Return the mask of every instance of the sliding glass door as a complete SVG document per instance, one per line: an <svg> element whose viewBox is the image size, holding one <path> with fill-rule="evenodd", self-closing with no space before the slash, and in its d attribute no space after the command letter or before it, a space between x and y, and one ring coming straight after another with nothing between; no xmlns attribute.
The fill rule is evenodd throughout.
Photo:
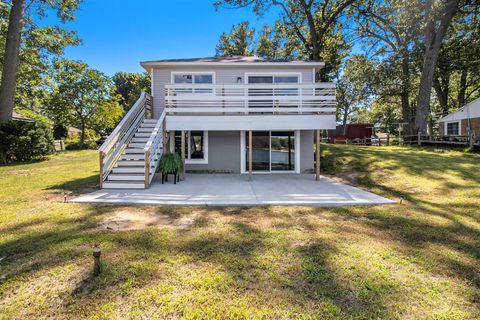
<svg viewBox="0 0 480 320"><path fill-rule="evenodd" d="M271 171L295 171L295 136L294 132L271 132Z"/></svg>
<svg viewBox="0 0 480 320"><path fill-rule="evenodd" d="M282 172L295 171L295 133L292 131L254 131L252 134L252 171L257 172ZM249 151L248 132L245 136L246 166L245 171L248 171L249 157Z"/></svg>

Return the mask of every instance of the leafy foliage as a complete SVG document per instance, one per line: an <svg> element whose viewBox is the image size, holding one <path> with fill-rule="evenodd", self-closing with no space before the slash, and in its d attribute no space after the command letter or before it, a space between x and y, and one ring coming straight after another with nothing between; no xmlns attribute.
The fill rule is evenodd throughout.
<svg viewBox="0 0 480 320"><path fill-rule="evenodd" d="M55 63L57 71L54 78L55 85L49 100L48 110L51 117L56 119L56 123L65 123L78 126L82 131L80 141L83 145L85 141L85 130L89 128L101 133L114 127L123 114L123 109L120 103L120 97L116 93L112 81L100 71L89 68L87 64L80 62L63 59Z"/></svg>
<svg viewBox="0 0 480 320"><path fill-rule="evenodd" d="M0 124L0 160L4 163L14 161L18 161L22 162L44 157L54 152L53 141L53 137L51 129L44 124L38 121L27 122L23 121L12 121Z"/></svg>
<svg viewBox="0 0 480 320"><path fill-rule="evenodd" d="M227 56L238 55L249 56L253 55L253 39L255 30L249 26L249 22L247 20L236 25L233 25L230 33L222 33L220 36L219 42L216 47L216 55L221 56Z"/></svg>
<svg viewBox="0 0 480 320"><path fill-rule="evenodd" d="M131 73L119 72L114 75L112 79L114 84L116 88L117 93L122 96L122 100L121 104L125 112L129 110L139 98L142 92L151 93L150 78L150 74L148 73L138 74L140 73Z"/></svg>
<svg viewBox="0 0 480 320"><path fill-rule="evenodd" d="M160 172L165 173L173 173L177 172L178 173L182 171L183 169L183 163L178 153L167 153L169 154L164 154L161 159L159 164L159 168Z"/></svg>

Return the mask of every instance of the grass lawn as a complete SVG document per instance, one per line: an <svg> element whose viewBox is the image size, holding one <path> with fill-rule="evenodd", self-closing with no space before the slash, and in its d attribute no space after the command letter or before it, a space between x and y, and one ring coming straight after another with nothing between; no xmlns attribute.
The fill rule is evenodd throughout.
<svg viewBox="0 0 480 320"><path fill-rule="evenodd" d="M480 313L480 155L408 148L325 146L323 163L327 172L352 180L363 188L392 199L404 199L402 204L367 207L324 208L290 207L219 208L127 207L63 203L63 191L82 192L97 185L98 154L93 151L66 152L43 162L0 167L0 319L77 318L105 319L196 318L217 318L384 319L479 319ZM142 214L159 219L142 230L114 231L99 227L99 223L120 212ZM92 277L92 248L96 243L102 247L102 275Z"/></svg>

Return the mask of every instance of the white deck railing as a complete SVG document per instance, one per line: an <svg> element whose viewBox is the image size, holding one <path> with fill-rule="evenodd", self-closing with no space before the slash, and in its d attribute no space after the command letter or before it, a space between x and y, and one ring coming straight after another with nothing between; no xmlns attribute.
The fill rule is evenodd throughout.
<svg viewBox="0 0 480 320"><path fill-rule="evenodd" d="M223 114L318 114L330 114L336 112L336 102L335 91L336 87L334 83L317 83L313 84L165 84L165 106L167 114L206 114L211 115L216 113Z"/></svg>
<svg viewBox="0 0 480 320"><path fill-rule="evenodd" d="M164 137L165 119L165 111L163 111L154 128L144 148L145 158L145 188L148 188L154 175L157 168L160 160L164 152L163 148L165 136Z"/></svg>

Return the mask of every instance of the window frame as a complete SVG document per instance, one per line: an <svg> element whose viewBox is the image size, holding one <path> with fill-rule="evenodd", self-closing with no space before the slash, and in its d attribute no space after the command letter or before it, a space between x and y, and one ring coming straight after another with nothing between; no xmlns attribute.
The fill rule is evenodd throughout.
<svg viewBox="0 0 480 320"><path fill-rule="evenodd" d="M171 72L171 84L175 84L174 79L175 75L192 75L192 85L195 85L195 75L211 75L212 77L212 84L215 84L216 82L216 72L210 71L190 71L186 70L188 71L177 71Z"/></svg>
<svg viewBox="0 0 480 320"><path fill-rule="evenodd" d="M461 122L459 121L450 121L445 123L445 135L448 136L460 136L461 134ZM457 124L458 127L457 134L449 134L448 125L450 125L451 124Z"/></svg>
<svg viewBox="0 0 480 320"><path fill-rule="evenodd" d="M245 72L244 77L246 85L247 84L252 84L250 83L249 82L249 76L268 76L272 77L273 82L272 85L275 85L275 76L297 76L298 80L297 84L299 84L303 83L302 74L301 72Z"/></svg>
<svg viewBox="0 0 480 320"><path fill-rule="evenodd" d="M208 131L202 130L184 130L186 134L186 146L185 163L188 164L208 164ZM203 133L203 140L204 144L203 147L203 151L204 157L201 159L191 159L191 153L190 155L191 145L191 131L202 131ZM175 152L175 139L170 139L170 150L171 152ZM174 131L179 131L181 132L183 130L176 130Z"/></svg>

